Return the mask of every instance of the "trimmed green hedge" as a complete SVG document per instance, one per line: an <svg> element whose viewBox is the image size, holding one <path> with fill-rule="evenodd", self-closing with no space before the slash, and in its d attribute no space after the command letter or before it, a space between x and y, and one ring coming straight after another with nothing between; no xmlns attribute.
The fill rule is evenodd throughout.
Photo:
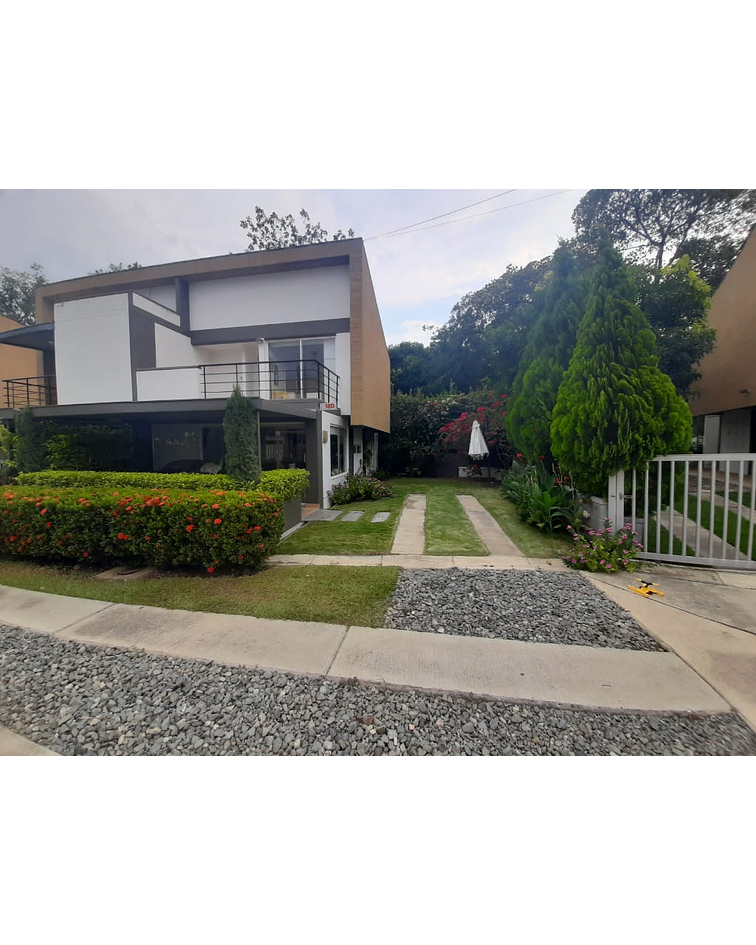
<svg viewBox="0 0 756 945"><path fill-rule="evenodd" d="M298 469L262 471L259 484L260 490L273 493L281 497L284 502L301 497L309 486L309 474L307 470Z"/></svg>
<svg viewBox="0 0 756 945"><path fill-rule="evenodd" d="M89 487L108 489L136 489L146 491L159 489L178 490L217 490L233 491L238 489L239 484L229 476L181 473L97 472L89 471L45 470L40 472L20 473L16 480L21 487L40 486L48 488L66 488ZM276 494L285 501L296 498L305 492L309 484L309 472L299 469L290 470L263 471L259 485L261 491Z"/></svg>
<svg viewBox="0 0 756 945"><path fill-rule="evenodd" d="M0 499L0 553L13 557L103 563L121 560L158 567L201 566L212 572L220 567L255 568L274 551L284 527L283 498L258 492L208 490L191 492L175 490L141 492L103 489L33 488L7 488Z"/></svg>

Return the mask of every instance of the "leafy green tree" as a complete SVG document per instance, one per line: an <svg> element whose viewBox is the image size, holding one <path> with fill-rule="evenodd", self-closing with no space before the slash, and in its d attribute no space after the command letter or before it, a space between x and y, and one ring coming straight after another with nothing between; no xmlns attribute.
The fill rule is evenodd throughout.
<svg viewBox="0 0 756 945"><path fill-rule="evenodd" d="M223 421L225 448L225 470L227 474L241 483L245 484L258 482L261 475L259 447L259 414L249 399L242 394L240 389L237 385L227 401Z"/></svg>
<svg viewBox="0 0 756 945"><path fill-rule="evenodd" d="M572 214L579 239L593 238L600 227L606 228L616 247L635 262L648 262L657 270L686 253L695 256L702 273L709 270L721 282L722 274L723 237L727 237L725 256L729 253L729 265L734 258L732 250L741 244L756 219L756 190L735 189L655 190L606 190L594 189L583 196Z"/></svg>
<svg viewBox="0 0 756 945"><path fill-rule="evenodd" d="M621 468L630 469L641 467L656 455L690 450L692 419L688 405L675 391L672 381L660 371L655 338L646 318L634 302L635 287L628 271L605 232L600 239L599 264L595 272L585 314L579 326L576 347L559 390L553 413L551 436L554 455L584 491L605 494L609 475Z"/></svg>
<svg viewBox="0 0 756 945"><path fill-rule="evenodd" d="M44 468L46 457L46 442L49 435L45 424L34 419L31 407L20 410L16 418L15 464L20 472L36 472Z"/></svg>
<svg viewBox="0 0 756 945"><path fill-rule="evenodd" d="M307 210L301 209L299 215L305 228L300 231L299 226L292 215L280 216L274 212L269 215L260 207L256 205L254 218L248 216L240 221L240 227L244 229L249 240L247 250L252 251L276 249L294 246L324 242L331 240L341 240L354 237L354 231L350 228L345 235L341 229L332 236L318 223L312 224Z"/></svg>
<svg viewBox="0 0 756 945"><path fill-rule="evenodd" d="M30 325L34 323L35 313L35 295L37 287L46 284L47 280L40 264L34 262L30 267L30 271L13 270L5 267L0 267L0 314L19 322L24 325Z"/></svg>
<svg viewBox="0 0 756 945"><path fill-rule="evenodd" d="M716 332L708 326L707 319L712 291L709 285L693 270L689 257L685 256L673 264L657 272L648 267L634 267L632 273L638 288L636 299L638 305L647 317L656 337L660 369L672 379L676 390L682 397L688 397L692 383L702 377L697 364L714 348Z"/></svg>
<svg viewBox="0 0 756 945"><path fill-rule="evenodd" d="M588 288L588 281L581 273L569 247L564 243L555 251L551 271L543 288L538 291L534 306L540 311L521 359L518 373L515 379L507 424L509 435L517 449L532 461L541 459L552 462L551 433L552 414L560 385L574 349L578 327L585 311Z"/></svg>
<svg viewBox="0 0 756 945"><path fill-rule="evenodd" d="M394 390L405 393L425 389L435 381L433 369L434 355L430 348L419 342L406 341L388 347L391 371L391 380Z"/></svg>
<svg viewBox="0 0 756 945"><path fill-rule="evenodd" d="M141 264L138 261L124 265L123 263L110 263L108 267L104 269L98 269L88 274L90 275L101 274L113 272L118 272L130 270L134 270L142 268Z"/></svg>
<svg viewBox="0 0 756 945"><path fill-rule="evenodd" d="M447 322L434 332L431 348L434 372L436 376L434 391L439 392L453 383L460 390L470 390L480 386L488 378L499 388L511 388L535 315L532 303L537 286L543 281L550 267L551 256L520 267L510 265L502 275L482 288L466 295L455 305Z"/></svg>

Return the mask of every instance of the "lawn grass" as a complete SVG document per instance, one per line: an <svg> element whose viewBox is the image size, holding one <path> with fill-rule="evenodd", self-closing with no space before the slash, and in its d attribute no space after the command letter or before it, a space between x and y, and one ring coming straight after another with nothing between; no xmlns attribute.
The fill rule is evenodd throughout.
<svg viewBox="0 0 756 945"><path fill-rule="evenodd" d="M279 554L381 555L390 553L401 509L408 494L421 493L427 496L425 527L426 531L425 553L432 555L488 555L487 551L456 498L457 494L470 493L471 487L467 481L426 478L395 478L387 481L387 485L395 494L393 499L357 502L333 507L344 511L365 510L362 518L355 522L345 522L340 519L332 522L311 522L295 532L279 546ZM386 522L372 524L374 513L387 511L391 514ZM476 482L472 488L479 490L481 485Z"/></svg>
<svg viewBox="0 0 756 945"><path fill-rule="evenodd" d="M368 626L383 626L385 612L399 574L399 568L393 567L281 566L267 568L255 574L239 576L179 575L170 574L137 580L99 580L83 569L15 561L0 561L0 584L49 593L124 603L218 613L251 615L260 617Z"/></svg>
<svg viewBox="0 0 756 945"><path fill-rule="evenodd" d="M504 496L500 488L481 485L474 490L463 490L472 493L494 518L524 556L536 558L554 558L559 556L559 550L570 548L572 540L566 532L550 534L524 522L520 517L513 503Z"/></svg>
<svg viewBox="0 0 756 945"><path fill-rule="evenodd" d="M356 522L313 522L307 524L281 543L278 551L282 554L380 555L390 553L397 522L406 496L411 493L424 493L427 497L425 525L426 535L425 553L431 555L487 555L488 551L478 536L455 496L466 494L473 495L491 514L523 555L538 558L552 558L569 545L569 536L565 533L551 535L525 523L519 517L513 504L504 497L499 486L468 479L397 478L386 481L395 498L335 507L346 511L364 509L365 515ZM377 511L390 511L389 519L386 523L371 524L371 518Z"/></svg>
<svg viewBox="0 0 756 945"><path fill-rule="evenodd" d="M456 496L467 491L464 487L460 488L458 481L437 480L431 487L422 489L426 492L425 539L425 555L464 555L485 556L489 554L487 547L482 542Z"/></svg>
<svg viewBox="0 0 756 945"><path fill-rule="evenodd" d="M737 511L731 511L733 507L731 503L728 508L727 521L727 543L734 548L737 542ZM722 538L724 534L724 526L725 512L723 506L715 505L714 510L714 525L713 532L717 537ZM744 515L741 521L740 550L744 555L748 555L748 545L750 525L748 518ZM710 531L711 517L711 504L709 500L701 499L701 525ZM688 505L688 518L695 523L698 510L698 501L696 496L689 496ZM756 560L756 535L755 533L751 556L752 560ZM683 502L681 497L675 504L678 511L682 512ZM708 552L708 542L702 542L701 549ZM735 507L737 510L737 493L735 493ZM696 534L694 525L692 534ZM750 494L748 499L750 503Z"/></svg>
<svg viewBox="0 0 756 945"><path fill-rule="evenodd" d="M308 522L279 545L278 553L289 555L303 554L348 555L378 555L390 553L398 518L405 498L410 489L391 487L395 494L394 498L359 502L333 508L348 511L364 510L364 514L357 522L345 522L340 519L332 522ZM390 513L387 521L373 524L371 520L376 513L385 511Z"/></svg>

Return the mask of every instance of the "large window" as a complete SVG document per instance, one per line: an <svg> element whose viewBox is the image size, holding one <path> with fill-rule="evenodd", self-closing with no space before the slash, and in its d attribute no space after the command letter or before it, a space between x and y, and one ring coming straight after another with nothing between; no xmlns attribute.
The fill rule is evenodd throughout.
<svg viewBox="0 0 756 945"><path fill-rule="evenodd" d="M269 359L271 363L271 388L273 399L288 399L311 398L329 399L332 393L326 381L326 376L320 364L333 371L335 367L335 338L321 338L319 339L301 339L269 343Z"/></svg>
<svg viewBox="0 0 756 945"><path fill-rule="evenodd" d="M330 426L330 433L331 461L331 477L342 474L345 470L345 440L346 430L338 427Z"/></svg>

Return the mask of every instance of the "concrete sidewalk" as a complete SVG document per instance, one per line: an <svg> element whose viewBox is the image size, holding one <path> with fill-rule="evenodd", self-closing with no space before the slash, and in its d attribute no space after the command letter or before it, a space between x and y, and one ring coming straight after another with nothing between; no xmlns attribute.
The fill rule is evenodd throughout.
<svg viewBox="0 0 756 945"><path fill-rule="evenodd" d="M268 557L266 564L275 566L294 565L304 566L317 565L346 566L394 566L410 569L438 569L455 568L508 570L514 568L522 570L534 570L539 569L565 571L569 570L560 559L527 558L519 555L499 555L477 556L451 555L399 554L377 555L317 555L311 554L289 555L281 554Z"/></svg>
<svg viewBox="0 0 756 945"><path fill-rule="evenodd" d="M457 694L598 708L666 712L727 712L731 706L674 653L654 652L496 640L379 628L352 627L165 609L78 599L0 586L0 622L87 643L125 647L185 658L203 658L221 663Z"/></svg>

